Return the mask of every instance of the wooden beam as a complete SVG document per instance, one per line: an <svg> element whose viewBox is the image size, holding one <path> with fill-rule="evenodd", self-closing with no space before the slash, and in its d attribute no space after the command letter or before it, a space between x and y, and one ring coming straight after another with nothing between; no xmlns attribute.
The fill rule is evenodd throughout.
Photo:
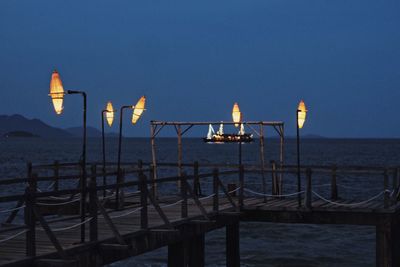
<svg viewBox="0 0 400 267"><path fill-rule="evenodd" d="M239 227L239 223L237 222L238 223L228 224L226 227L226 266L229 267L240 267L240 246Z"/></svg>

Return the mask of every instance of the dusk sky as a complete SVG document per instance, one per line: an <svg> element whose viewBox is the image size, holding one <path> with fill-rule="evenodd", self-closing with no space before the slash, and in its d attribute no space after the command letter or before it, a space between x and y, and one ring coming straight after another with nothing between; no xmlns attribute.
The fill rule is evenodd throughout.
<svg viewBox="0 0 400 267"><path fill-rule="evenodd" d="M109 99L117 109L122 105L135 104L141 95L147 95L147 110L138 125L128 126L130 116L126 116L125 134L133 136L149 136L149 120L189 121L230 120L233 103L238 102L246 120L284 121L287 135L295 134L295 110L300 99L304 99L309 111L303 134L318 134L330 137L400 137L400 0L379 1L357 0L236 0L168 1L154 0L138 1L128 0L64 1L0 0L0 114L21 114L29 118L38 118L51 125L64 128L81 125L82 100L78 95L66 96L64 113L60 116L55 115L48 94L51 72L56 68L60 73L65 89L86 91L88 95L88 125L100 128L101 111ZM118 131L116 122L110 131ZM199 132L206 134L207 127Z"/></svg>

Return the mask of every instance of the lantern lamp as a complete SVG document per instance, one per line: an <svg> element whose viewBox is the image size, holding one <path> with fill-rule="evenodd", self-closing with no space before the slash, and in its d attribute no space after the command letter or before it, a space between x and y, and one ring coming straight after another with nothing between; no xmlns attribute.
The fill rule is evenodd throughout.
<svg viewBox="0 0 400 267"><path fill-rule="evenodd" d="M138 101L136 105L133 108L132 120L132 124L136 124L137 122L140 118L145 109L145 104L146 100L145 96L142 96Z"/></svg>
<svg viewBox="0 0 400 267"><path fill-rule="evenodd" d="M114 111L113 106L110 100L107 104L106 109L106 119L109 126L110 127L112 126L114 118Z"/></svg>
<svg viewBox="0 0 400 267"><path fill-rule="evenodd" d="M242 118L242 113L240 112L239 105L236 103L235 102L232 110L232 114L233 122L235 123L235 127L238 127L240 122L241 122Z"/></svg>
<svg viewBox="0 0 400 267"><path fill-rule="evenodd" d="M56 69L54 70L51 77L50 86L50 91L49 96L51 97L55 111L59 116L62 113L63 109L63 101L65 93L64 90L60 76Z"/></svg>
<svg viewBox="0 0 400 267"><path fill-rule="evenodd" d="M302 99L299 103L297 111L298 113L298 117L297 121L299 129L301 129L305 123L307 110L305 104L303 100Z"/></svg>

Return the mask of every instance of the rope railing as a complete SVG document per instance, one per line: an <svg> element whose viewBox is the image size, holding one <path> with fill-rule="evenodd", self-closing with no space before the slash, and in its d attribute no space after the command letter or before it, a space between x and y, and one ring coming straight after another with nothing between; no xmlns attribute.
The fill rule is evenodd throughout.
<svg viewBox="0 0 400 267"><path fill-rule="evenodd" d="M70 201L59 203L48 203L40 202L36 202L37 205L42 206L60 206L67 205L72 203L77 202L81 200L80 198L75 198L77 199L74 199Z"/></svg>
<svg viewBox="0 0 400 267"><path fill-rule="evenodd" d="M15 238L27 232L28 232L28 230L24 230L22 231L17 233L11 236L7 237L3 239L0 239L0 243L3 243L10 240Z"/></svg>
<svg viewBox="0 0 400 267"><path fill-rule="evenodd" d="M22 209L26 207L27 206L23 205L22 206L14 208L3 210L0 211L0 213L6 213L16 211Z"/></svg>
<svg viewBox="0 0 400 267"><path fill-rule="evenodd" d="M343 203L332 201L326 198L325 198L316 192L314 191L311 192L317 197L324 201L334 205L341 206L354 207L362 205L370 202L382 196L384 193L389 192L391 191L389 190L384 190L376 195L364 201L359 202L355 203Z"/></svg>
<svg viewBox="0 0 400 267"><path fill-rule="evenodd" d="M89 218L79 223L75 224L74 225L61 228L55 228L51 229L51 231L56 232L69 230L77 227L87 223L91 221L94 218L92 217ZM46 231L44 229L40 228L38 228L38 230L42 231Z"/></svg>
<svg viewBox="0 0 400 267"><path fill-rule="evenodd" d="M278 195L268 194L257 192L247 188L244 188L244 191L257 195L261 196L272 197L286 197L295 196L301 194L305 192L304 190L302 191L297 192L288 194L280 194Z"/></svg>
<svg viewBox="0 0 400 267"><path fill-rule="evenodd" d="M109 217L112 219L117 218L124 217L128 215L132 214L141 210L142 208L143 207L138 207L140 208L137 208L131 211L125 213L112 216Z"/></svg>

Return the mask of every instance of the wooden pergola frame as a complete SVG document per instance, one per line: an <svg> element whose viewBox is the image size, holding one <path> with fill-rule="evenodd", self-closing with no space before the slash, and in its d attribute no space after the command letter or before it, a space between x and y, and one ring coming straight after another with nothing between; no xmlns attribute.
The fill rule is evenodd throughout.
<svg viewBox="0 0 400 267"><path fill-rule="evenodd" d="M158 135L165 126L172 126L175 128L178 140L178 175L182 177L182 136L195 126L214 125L234 125L234 122L215 121L197 122L185 122L163 121L157 121L153 120L150 122L151 128L151 136L152 158L152 162L154 170L152 179L157 180L157 161L155 140ZM284 122L278 121L243 121L242 124L249 127L252 131L255 134L259 137L260 151L260 159L261 169L264 170L265 166L264 141L264 127L271 127L278 133L280 140L280 145L279 168L283 168L284 160ZM156 183L153 183L153 193L157 195ZM264 171L262 172L263 179L265 182ZM259 126L259 130L256 129L255 126ZM283 180L281 176L279 180Z"/></svg>

